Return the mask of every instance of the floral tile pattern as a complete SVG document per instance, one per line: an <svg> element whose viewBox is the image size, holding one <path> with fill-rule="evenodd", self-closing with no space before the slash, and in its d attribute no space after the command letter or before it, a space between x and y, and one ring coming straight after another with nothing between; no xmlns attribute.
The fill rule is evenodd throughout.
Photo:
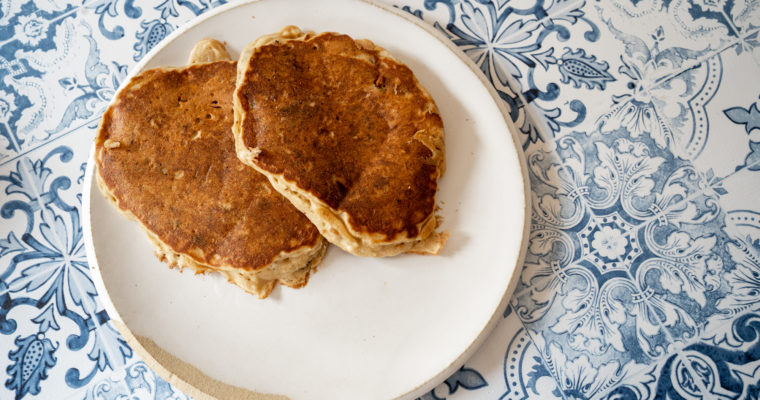
<svg viewBox="0 0 760 400"><path fill-rule="evenodd" d="M516 291L497 328L470 361L421 399L618 399L757 398L760 393L760 135L760 8L758 0L407 0L392 4L435 26L469 56L493 84L519 130L532 185L533 208L529 250ZM11 0L0 2L0 343L1 399L188 399L145 366L111 326L89 276L82 242L81 195L84 166L98 118L131 67L172 30L225 1L203 0L92 0L86 1Z"/></svg>

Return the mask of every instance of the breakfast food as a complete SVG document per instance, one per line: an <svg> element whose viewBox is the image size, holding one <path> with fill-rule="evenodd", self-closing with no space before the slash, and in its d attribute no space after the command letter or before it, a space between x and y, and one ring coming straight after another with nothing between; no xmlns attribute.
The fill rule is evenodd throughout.
<svg viewBox="0 0 760 400"><path fill-rule="evenodd" d="M439 222L435 215L438 180L445 170L443 126L434 101L419 83L410 69L396 60L386 51L367 40L354 40L348 36L336 33L306 34L291 25L278 33L260 38L245 49L238 62L237 87L234 96L234 134L238 158L268 177L273 187L288 199L315 224L325 238L348 252L362 256L389 256L407 252L437 254L445 242L447 234L435 232Z"/></svg>
<svg viewBox="0 0 760 400"><path fill-rule="evenodd" d="M147 70L133 78L119 93L104 115L96 139L95 159L99 188L122 213L139 222L157 248L156 255L174 267L194 269L197 274L216 270L233 283L261 298L267 297L278 282L293 288L303 287L323 257L327 245L315 226L271 186L266 177L240 162L236 155L231 129L233 121L232 96L235 86L236 63L230 60L222 43L206 40L197 45L190 58L191 65L181 68L158 68Z"/></svg>

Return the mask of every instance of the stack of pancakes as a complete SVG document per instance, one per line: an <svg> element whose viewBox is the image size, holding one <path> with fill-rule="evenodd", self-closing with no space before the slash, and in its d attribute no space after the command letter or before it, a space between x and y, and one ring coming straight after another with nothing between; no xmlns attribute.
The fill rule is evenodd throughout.
<svg viewBox="0 0 760 400"><path fill-rule="evenodd" d="M334 33L305 34L293 26L260 38L247 47L236 64L221 43L207 39L195 45L187 67L149 69L134 77L119 93L105 113L96 140L97 181L102 192L123 214L138 221L156 247L157 256L174 267L188 267L199 273L218 271L239 287L264 299L278 283L295 288L304 286L325 255L326 240L355 255L378 257L407 253L438 254L447 236L434 231L440 222L435 215L437 183L444 171L443 125L433 100L417 81L411 70L373 43Z"/></svg>

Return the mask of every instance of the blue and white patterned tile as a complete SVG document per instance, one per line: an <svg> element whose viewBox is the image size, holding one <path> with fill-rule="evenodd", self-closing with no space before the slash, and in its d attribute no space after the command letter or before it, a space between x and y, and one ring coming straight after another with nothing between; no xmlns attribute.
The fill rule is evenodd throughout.
<svg viewBox="0 0 760 400"><path fill-rule="evenodd" d="M603 321L601 304L610 303L610 293L627 289L629 298L642 298L630 276L611 276L598 280L594 273L584 269L585 265L575 268L569 264L578 259L601 269L609 267L589 246L605 226L612 235L620 233L617 242L621 243L626 256L635 257L640 248L627 238L632 226L616 216L608 216L611 212L602 208L614 206L620 195L619 186L611 196L612 202L601 208L599 215L587 211L583 200L587 170L593 169L594 159L586 165L583 146L590 143L589 138L583 137L573 143L571 139L565 140L562 158L554 149L532 151L537 145L528 145L526 151L528 155L534 199L534 216L531 247L517 296L516 309L527 325L535 324L536 330L551 333L551 329L557 330L557 346L580 357L586 352L593 354L592 364L605 365L617 359L632 360L624 346L619 321ZM658 322L644 321L655 327L653 337L641 342L650 347L652 340L659 342L654 348L665 348L668 338ZM590 227L588 243L576 243L573 238L577 231ZM632 318L626 338L629 346L636 341L636 321ZM660 199L666 207L679 200L678 193L667 193ZM639 179L639 171L632 169L624 172L624 179ZM631 363L625 365L630 374L644 368L643 364ZM647 310L638 305L634 314L646 316ZM609 165L612 177L617 172L610 156ZM578 14L570 13L572 23L579 19ZM679 173L672 181L684 180L683 173ZM645 151L636 155L642 160L647 159ZM529 74L521 75L518 70L512 77L533 76ZM555 315L550 315L555 304L563 304L554 308ZM604 145L605 151L611 153L609 145ZM527 50L541 49L539 45ZM620 313L626 320L626 311ZM556 300L564 295L565 301ZM559 161L569 157L570 161ZM652 332L652 328L641 329ZM608 350L616 346L621 349ZM558 31L557 24L551 24ZM654 353L663 354L660 349ZM568 280L567 271L572 275ZM560 381L565 377L557 376Z"/></svg>
<svg viewBox="0 0 760 400"><path fill-rule="evenodd" d="M612 388L608 391L595 398L602 400L618 400L622 399L639 400L657 399L656 377L651 373L644 373L635 376L627 377L624 382Z"/></svg>
<svg viewBox="0 0 760 400"><path fill-rule="evenodd" d="M8 11L17 13L4 15L13 28L8 38L0 44L0 64L4 66L0 72L3 78L0 87L0 109L3 113L0 126L0 163L13 155L35 148L55 134L57 121L61 118L56 114L55 105L65 100L60 93L48 90L43 77L56 80L55 73L61 71L60 66L65 65L70 69L87 56L88 48L79 38L88 33L85 27L73 22L77 8L69 5L38 8L35 4L30 2L25 6L16 8L17 4L8 4Z"/></svg>
<svg viewBox="0 0 760 400"><path fill-rule="evenodd" d="M584 2L577 2L548 18L535 28L527 38L509 54L513 59L513 78L525 104L526 113L531 118L520 126L522 130L546 140L572 132L591 132L595 129L596 121L609 107L611 96L605 92L619 93L627 91L627 81L619 71L619 55L625 50L624 43L611 34L598 16L595 7Z"/></svg>
<svg viewBox="0 0 760 400"><path fill-rule="evenodd" d="M669 358L658 380L658 390L663 398L751 399L760 396L760 316L757 312L748 312L739 315L729 321L722 322L719 328L680 350L677 355Z"/></svg>
<svg viewBox="0 0 760 400"><path fill-rule="evenodd" d="M624 49L623 44L607 32L603 22L597 17L595 7L584 2L580 2L571 7L566 7L559 13L552 15L536 30L535 39L536 50L523 56L526 62L516 64L518 71L515 76L526 104L526 112L531 115L534 127L546 141L570 132L589 132L594 129L596 116L608 108L609 98L605 91L619 92L626 90L625 82L615 66L620 63L617 57Z"/></svg>
<svg viewBox="0 0 760 400"><path fill-rule="evenodd" d="M542 49L541 42L554 31L565 28L555 28L562 20L571 24L584 17L577 12L584 1L553 2L529 1L518 3L512 2L497 2L491 3L466 0L459 2L447 0L424 2L424 9L420 9L416 15L433 23L457 45L464 53L470 57L492 83L507 107L510 116L522 132L524 146L541 138L541 127L536 124L542 120L527 114L523 106L539 95L539 90L520 83L520 78L524 78L527 72L540 65L545 68L557 62L552 49ZM551 92L540 96L554 96ZM431 20L432 16L439 17L437 21ZM447 14L442 13L440 9L447 9Z"/></svg>
<svg viewBox="0 0 760 400"><path fill-rule="evenodd" d="M514 317L502 323L513 327L514 334L502 335L501 338L510 338L508 345L504 353L502 373L505 387L500 397L493 396L499 400L546 399L556 399L564 397L554 377L534 342L513 311L509 314Z"/></svg>
<svg viewBox="0 0 760 400"><path fill-rule="evenodd" d="M653 20L661 25L653 25L650 31L641 26L633 28L614 18L607 17L612 11L600 8L602 4L612 7L610 3L592 3L575 10L574 19L562 20L552 28L556 34L546 35L541 45L549 51L564 48L564 54L547 58L542 68L525 68L519 85L529 88L528 107L544 125L545 136L561 136L575 132L613 132L625 126L634 138L645 133L654 138L660 147L670 147L674 154L690 159L701 150L707 126L699 127L697 119L704 114L704 104L709 100L720 82L708 81L721 69L711 58L711 50L695 53L682 47L682 40L670 40L679 33L665 29L667 16L664 10L653 16Z"/></svg>
<svg viewBox="0 0 760 400"><path fill-rule="evenodd" d="M560 377L556 379L558 391L565 399L587 399L620 398L645 398L652 391L650 387L653 380L651 373L654 368L651 364L637 371L629 369L622 365L620 360L612 358L602 362L595 362L594 357L587 353L578 353L568 352L557 343L551 340L545 341L543 335L539 333L534 333L533 337L539 352L543 354L546 367L553 375Z"/></svg>
<svg viewBox="0 0 760 400"><path fill-rule="evenodd" d="M518 313L524 319L531 319L530 315L543 310L540 304L546 305L543 301L529 307L519 305L525 301L524 296L529 299L546 296L557 289L555 279L557 270L568 265L580 251L580 246L565 230L577 225L582 216L582 204L579 199L580 193L576 188L574 177L567 172L557 151L556 141L546 142L540 141L535 143L529 143L525 151L532 199L530 243L527 251L526 258L514 295Z"/></svg>
<svg viewBox="0 0 760 400"><path fill-rule="evenodd" d="M596 398L606 400L633 399L639 400L652 399L741 399L756 398L758 390L757 384L758 374L757 330L758 315L753 317L748 316L736 321L733 339L738 340L734 347L722 345L718 346L709 341L696 341L681 349L669 349L668 354L641 374L626 377L624 382L611 388Z"/></svg>
<svg viewBox="0 0 760 400"><path fill-rule="evenodd" d="M583 270L573 268L568 271L567 283L563 289L566 293L556 294L552 299L556 306L552 307L535 322L528 320L523 321L530 331L532 339L540 347L544 365L560 385L560 391L566 395L580 396L579 390L583 398L591 398L601 395L612 387L624 383L628 377L642 373L663 354L668 344L667 338L658 327L643 318L641 301L635 298L634 285L624 278L610 279L599 289L595 281L581 276ZM594 385L588 387L584 386L593 381Z"/></svg>
<svg viewBox="0 0 760 400"><path fill-rule="evenodd" d="M160 41L173 31L191 19L227 2L226 0L165 0L159 3L145 4L142 8L142 15L134 13L140 17L140 23L130 25L136 30L127 33L133 43L129 53L133 61L139 61Z"/></svg>
<svg viewBox="0 0 760 400"><path fill-rule="evenodd" d="M151 400L191 400L191 398L172 386L156 374L142 361L136 361L113 375L92 383L84 390L71 395L65 400L104 400L108 399Z"/></svg>
<svg viewBox="0 0 760 400"><path fill-rule="evenodd" d="M702 340L708 340L717 345L724 343L735 344L737 340L731 339L736 333L732 324L738 319L747 314L757 313L760 308L758 301L760 294L760 242L760 213L745 211L737 211L728 214L726 230L734 239L727 249L735 263L733 267L724 277L726 283L732 289L717 301L716 307L719 311L710 316L704 332L700 336Z"/></svg>
<svg viewBox="0 0 760 400"><path fill-rule="evenodd" d="M525 399L560 399L562 394L557 390L556 384L522 325L510 306L505 309L502 319L486 341L462 368L433 390L420 398L423 400L444 400L481 399L486 398L510 400Z"/></svg>
<svg viewBox="0 0 760 400"><path fill-rule="evenodd" d="M675 156L670 142L661 143L647 128L636 131L634 125L622 124L615 132L569 135L556 140L556 156L562 162L534 163L528 154L534 193L534 229L522 286L518 291L516 308L524 323L553 343L565 354L587 357L592 365L601 366L613 361L625 364L624 372L635 373L664 356L668 348L681 348L693 340L716 310L716 303L730 288L720 280L731 261L724 250L730 240L723 230L723 214L718 203L721 194L725 192L720 183L710 182L688 161ZM540 158L552 160L552 154ZM554 182L545 182L549 176Z"/></svg>
<svg viewBox="0 0 760 400"><path fill-rule="evenodd" d="M627 123L635 136L647 130L663 147L672 141L676 155L692 158L700 151L707 127L699 128L697 119L704 114L704 106L717 88L717 83L708 80L721 70L710 57L721 47L707 46L699 51L687 47L705 45L704 41L690 40L670 24L670 10L661 7L655 12L651 3L641 4L652 9L644 13L649 31L638 25L626 25L627 18L613 18L608 16L629 13L613 3L569 2L562 6L548 9L546 16L537 23L525 23L518 32L501 37L486 34L501 29L501 17L508 18L510 9L491 8L491 18L484 18L485 13L459 6L452 7L451 20L446 26L453 39L470 54L497 88L502 88L502 96L514 112L512 117L529 140L547 139L572 132L612 131ZM676 79L668 80L683 71L692 71Z"/></svg>
<svg viewBox="0 0 760 400"><path fill-rule="evenodd" d="M719 241L719 252L723 260L718 277L720 281L720 289L712 302L711 312L695 313L707 322L699 333L699 337L680 347L679 358L673 362L671 375L661 386L669 391L667 395L676 398L675 393L683 397L722 398L756 398L760 392L757 382L760 377L760 328L758 311L760 307L760 205L757 200L760 175L749 166L720 181L721 192L719 202L721 211L717 221L724 239Z"/></svg>
<svg viewBox="0 0 760 400"><path fill-rule="evenodd" d="M706 328L700 337L704 340L712 340L716 345L725 342L736 344L731 338L735 333L732 323L741 316L758 312L760 305L758 301L760 294L760 212L745 210L738 210L727 213L725 231L733 241L727 245L727 251L734 262L734 266L722 277L731 290L718 300L716 306L719 311L710 316Z"/></svg>
<svg viewBox="0 0 760 400"><path fill-rule="evenodd" d="M609 20L622 32L657 32L658 42L652 50L653 62L660 66L671 65L674 70L680 69L685 70L701 62L704 57L708 57L755 32L760 25L760 7L754 0L723 1L703 0L674 0L670 1L652 0L635 1L621 0L598 2L604 20Z"/></svg>
<svg viewBox="0 0 760 400"><path fill-rule="evenodd" d="M713 363L709 354L714 353L700 343L695 343L682 350L669 352L660 362L651 366L650 370L639 375L628 377L624 383L613 388L598 398L603 400L632 399L640 400L651 399L722 399L753 398L746 396L739 396L742 386L733 384L740 380L722 374L737 372L741 369L728 370L725 363ZM727 390L721 385L725 385L734 390ZM727 379L734 381L726 384ZM734 355L733 360L738 359ZM739 391L733 391L738 387Z"/></svg>
<svg viewBox="0 0 760 400"><path fill-rule="evenodd" d="M730 262L725 265L722 277L723 284L729 288L723 296L717 300L715 313L709 317L703 337L720 339L728 336L726 330L732 320L745 313L758 311L760 307L760 204L756 201L760 192L757 185L760 180L760 173L749 168L745 168L725 180L722 184L727 192L721 198L721 204L726 211L723 231L729 239L724 249Z"/></svg>
<svg viewBox="0 0 760 400"><path fill-rule="evenodd" d="M716 86L712 93L713 97L701 109L698 117L700 126L705 125L702 136L705 142L700 152L694 159L695 166L703 173L710 175L710 179L724 179L739 170L747 167L747 163L752 164L760 159L760 153L754 153L752 146L760 142L760 88L749 85L747 80L760 75L760 65L756 64L749 52L735 53L741 47L737 45L724 51L714 58L713 64L720 65L711 75L706 84ZM695 102L700 102L709 92L693 98Z"/></svg>
<svg viewBox="0 0 760 400"><path fill-rule="evenodd" d="M645 297L650 318L664 327L676 348L680 348L692 340L703 330L708 318L716 312L716 303L731 289L721 281L726 268L731 262L724 250L726 245L730 240L722 229L724 215L716 205L706 201L710 197L684 202L683 212L696 216L689 221L680 223L653 221L643 230L650 253L637 262L634 272Z"/></svg>
<svg viewBox="0 0 760 400"><path fill-rule="evenodd" d="M97 120L127 73L128 68L138 61L156 44L178 26L224 1L183 1L167 0L154 7L137 7L130 1L120 4L116 1L90 1L75 5L50 2L9 3L0 21L10 25L1 32L9 36L0 45L0 163L5 163L14 157L32 150L57 137L74 132L83 125ZM12 24L18 24L18 29L14 29Z"/></svg>
<svg viewBox="0 0 760 400"><path fill-rule="evenodd" d="M132 357L132 351L108 322L108 317L99 303L88 270L83 248L81 226L81 188L85 162L99 115L126 74L127 65L132 65L172 29L191 17L218 3L185 1L182 6L167 0L151 10L156 16L145 15L130 2L98 1L77 5L11 2L3 4L0 31L4 39L0 46L2 84L0 91L0 184L5 195L0 213L3 220L0 231L0 261L4 266L0 276L0 341L9 354L0 360L0 365L7 373L3 398L20 398L41 393L59 398L80 392L92 382L114 371L121 372ZM143 24L128 24L127 30L120 24L143 15ZM99 397L92 392L90 398Z"/></svg>
<svg viewBox="0 0 760 400"><path fill-rule="evenodd" d="M634 279L636 263L649 247L641 233L644 228L643 220L655 219L653 204L668 212L679 215L678 192L670 187L681 183L690 184L682 172L670 175L657 173L658 169L678 170L679 164L650 141L646 143L598 134L591 143L585 133L576 137L567 136L557 141L553 149L550 144L527 155L534 195L533 226L528 256L516 294L515 309L525 325L568 356L582 357L593 365L611 368L614 364L621 372L615 379L642 371L646 365L662 355L669 338L659 322L652 320L644 295ZM545 353L546 361L551 362L554 353ZM641 199L631 198L622 193L634 193ZM561 383L565 377L557 376Z"/></svg>
<svg viewBox="0 0 760 400"><path fill-rule="evenodd" d="M0 168L0 186L6 195L0 213L1 219L11 221L0 228L0 261L4 266L0 274L0 342L8 352L0 363L8 374L4 389L13 391L16 398L38 393L43 388L48 393L68 393L82 387L105 372L122 369L133 353L118 333L108 322L109 318L99 303L94 285L90 277L83 242L81 220L81 188L88 151L75 151L88 148L93 136L82 130L79 135L68 136L23 156Z"/></svg>
<svg viewBox="0 0 760 400"><path fill-rule="evenodd" d="M676 267L681 271L677 281L673 280L674 276L661 275L659 282L652 281L655 287L667 292L662 301L683 312L680 323L667 326L670 333L678 343L676 348L689 348L697 335L703 339L707 338L726 337L726 329L739 315L760 308L760 230L760 209L756 201L758 193L757 186L751 183L760 181L750 169L745 169L717 183L719 198L710 198L711 203L702 202L706 217L698 224L686 227L679 232L679 237L684 232L690 237L688 249L700 249L696 252L690 251L680 256Z"/></svg>
<svg viewBox="0 0 760 400"><path fill-rule="evenodd" d="M508 314L482 349L445 383L428 394L428 398L653 398L750 394L757 379L753 314L760 303L760 210L755 202L760 167L760 91L745 84L760 63L757 28L759 3L739 1L638 1L588 2L435 0L398 5L444 30L494 84L522 132L534 191L532 242L513 305L516 312ZM107 318L82 279L85 296L68 283L75 274L43 280L49 270L53 277L68 244L76 243L76 209L81 167L91 137L76 128L94 122L128 69L174 28L218 2L167 0L151 6L110 0L72 4L13 1L0 6L0 177L0 183L13 188L1 209L0 262L18 257L14 271L1 279L3 308L0 339L12 352L0 364L11 376L3 391L34 393L38 381L45 393L70 394L78 398L181 398L133 358L121 358L118 336L108 334ZM737 350L754 356L735 361ZM48 294L55 284L64 288Z"/></svg>

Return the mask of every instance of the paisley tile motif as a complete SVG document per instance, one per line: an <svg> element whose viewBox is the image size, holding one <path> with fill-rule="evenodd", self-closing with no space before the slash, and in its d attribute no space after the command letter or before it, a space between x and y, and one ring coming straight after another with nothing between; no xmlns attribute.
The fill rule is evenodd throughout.
<svg viewBox="0 0 760 400"><path fill-rule="evenodd" d="M41 149L33 153L32 158L25 156L18 159L0 177L0 183L8 197L0 210L0 216L18 229L3 232L0 242L0 256L5 261L0 278L0 298L4 305L0 313L0 332L4 341L16 337L8 344L10 364L5 369L9 376L5 387L20 396L37 391L41 380L58 375L70 390L86 386L99 372L122 369L132 352L114 328L109 325L107 315L98 301L94 285L90 277L82 239L81 214L81 190L86 152L75 153L72 148L84 148L92 136L84 135L67 141L47 151ZM69 361L54 373L50 371L61 359ZM68 364L77 358L85 362ZM26 315L30 322L18 319Z"/></svg>
<svg viewBox="0 0 760 400"><path fill-rule="evenodd" d="M669 398L755 398L760 392L758 381L760 377L760 357L758 341L760 326L760 316L755 312L748 312L722 324L716 335L710 335L685 347L677 354L667 358L657 379L657 395Z"/></svg>
<svg viewBox="0 0 760 400"><path fill-rule="evenodd" d="M758 392L757 322L760 303L760 188L760 87L756 79L760 61L760 3L755 0L617 0L607 1L409 0L394 5L437 27L471 58L493 84L520 133L529 168L533 201L530 246L517 289L498 327L472 359L422 399L544 399L753 398ZM0 359L0 370L5 372L0 398L153 399L187 399L140 362L111 327L89 277L81 245L81 183L90 140L99 116L130 68L167 35L191 18L223 3L211 0L164 0L152 3L129 0L51 1L0 1L0 247L0 342L7 351Z"/></svg>

